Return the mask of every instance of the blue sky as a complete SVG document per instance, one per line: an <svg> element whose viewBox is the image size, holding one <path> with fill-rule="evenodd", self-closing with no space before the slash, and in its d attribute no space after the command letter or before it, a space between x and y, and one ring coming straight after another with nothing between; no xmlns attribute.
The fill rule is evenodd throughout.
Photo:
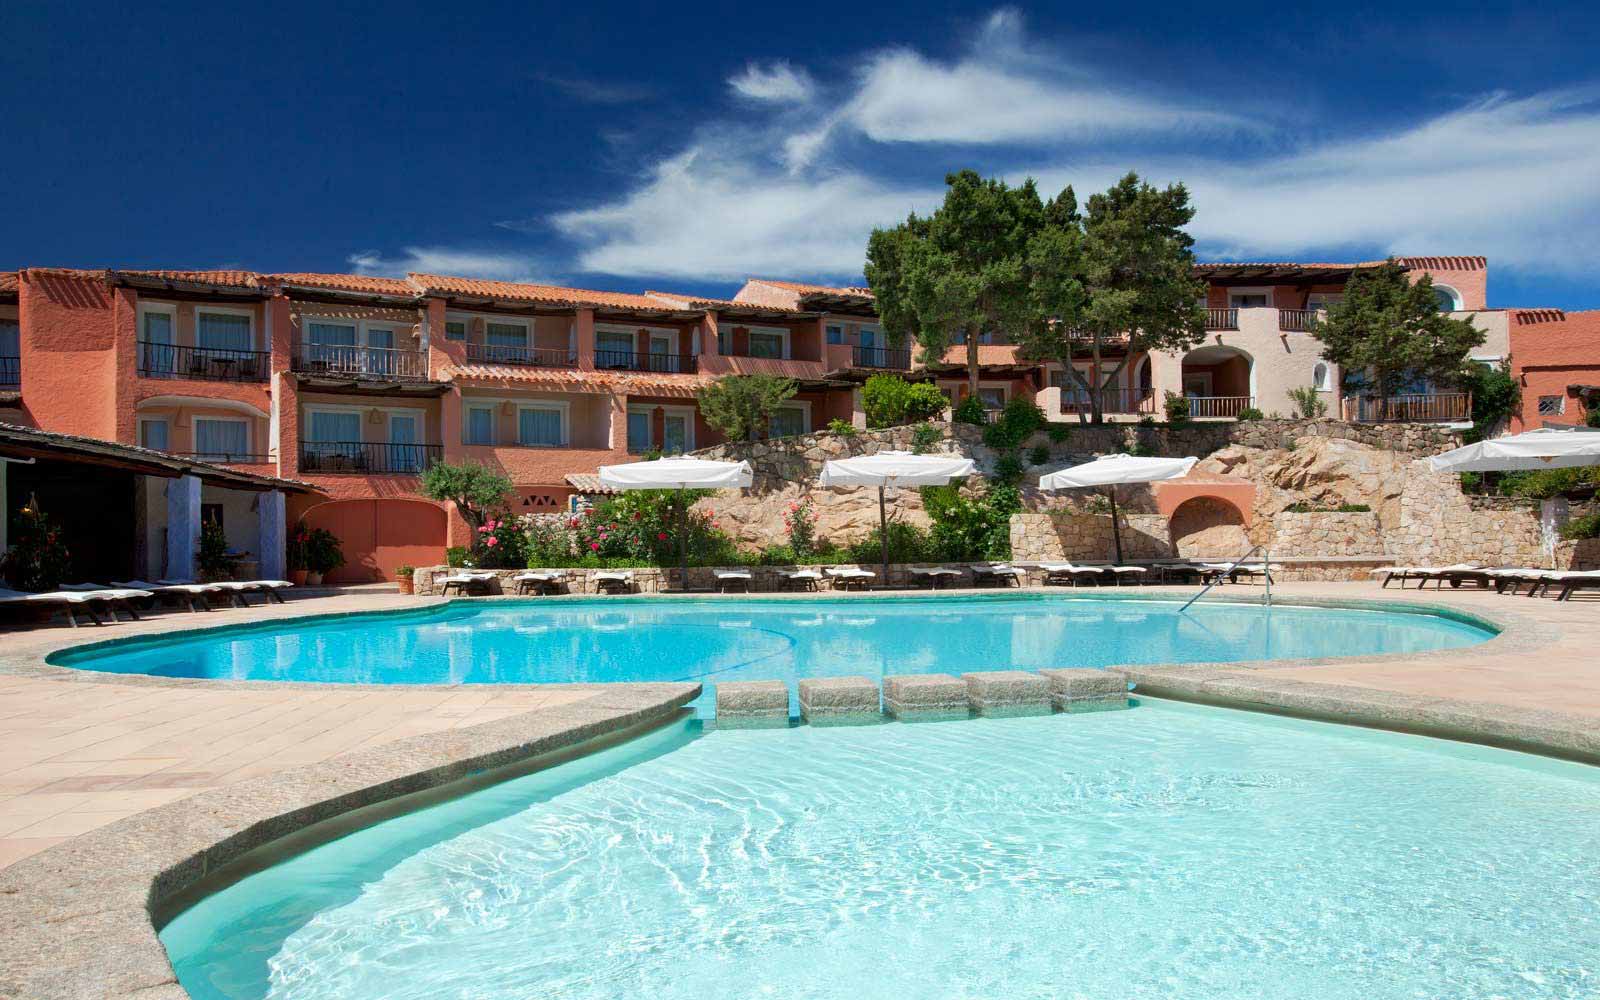
<svg viewBox="0 0 1600 1000"><path fill-rule="evenodd" d="M0 84L6 114L0 266L167 266L400 273L414 269L632 290L648 287L726 295L749 274L857 281L869 229L937 203L944 173L961 167L1090 192L1127 170L1190 184L1200 211L1193 228L1206 259L1355 259L1394 253L1489 255L1491 306L1600 307L1600 76L1593 59L1600 4L1406 7L1353 3L1302 13L1285 4L1030 6L806 3L763 12L753 5L330 5L88 7L10 0L0 20L8 37Z"/></svg>

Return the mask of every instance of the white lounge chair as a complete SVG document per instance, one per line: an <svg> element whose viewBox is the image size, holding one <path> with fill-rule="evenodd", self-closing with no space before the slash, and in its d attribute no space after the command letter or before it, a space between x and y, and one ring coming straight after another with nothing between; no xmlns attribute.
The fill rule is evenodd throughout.
<svg viewBox="0 0 1600 1000"><path fill-rule="evenodd" d="M515 585L518 593L526 593L530 591L540 594L555 593L558 588L566 585L568 574L563 571L529 571L515 575L511 578Z"/></svg>
<svg viewBox="0 0 1600 1000"><path fill-rule="evenodd" d="M1004 586L1008 585L1019 586L1026 580L1026 571L1021 568L1002 563L979 564L971 567L975 585L991 583L997 586Z"/></svg>
<svg viewBox="0 0 1600 1000"><path fill-rule="evenodd" d="M808 569L779 571L780 589L789 590L805 590L812 591L816 590L823 579L823 575L818 569Z"/></svg>
<svg viewBox="0 0 1600 1000"><path fill-rule="evenodd" d="M259 592L264 598L263 604L275 601L280 604L285 603L277 591L294 586L290 581L276 580L254 580L250 581L217 581L210 585L234 596L241 607L249 606L243 595ZM156 581L161 586L186 586L195 585L195 581L186 579L163 579Z"/></svg>
<svg viewBox="0 0 1600 1000"><path fill-rule="evenodd" d="M1560 587L1556 600L1561 601L1568 601L1576 590L1600 588L1600 569L1589 571L1552 571L1543 582L1541 590L1546 594L1551 586Z"/></svg>
<svg viewBox="0 0 1600 1000"><path fill-rule="evenodd" d="M1069 583L1076 588L1082 579L1100 584L1107 574L1111 572L1111 567L1100 565L1086 565L1066 562L1039 563L1039 567L1044 573L1044 584L1049 585L1063 585Z"/></svg>
<svg viewBox="0 0 1600 1000"><path fill-rule="evenodd" d="M446 576L440 582L440 595L448 595L453 588L460 595L488 595L490 584L497 578L493 572L457 572Z"/></svg>
<svg viewBox="0 0 1600 1000"><path fill-rule="evenodd" d="M751 591L753 579L752 573L746 569L719 569L714 571L716 587L719 592L727 592L731 590L740 590L747 592Z"/></svg>
<svg viewBox="0 0 1600 1000"><path fill-rule="evenodd" d="M829 567L824 572L832 581L834 588L839 590L858 589L866 589L871 581L875 580L877 575L871 571L855 567Z"/></svg>
<svg viewBox="0 0 1600 1000"><path fill-rule="evenodd" d="M621 571L600 571L593 574L591 578L598 590L606 594L631 593L634 589L634 574L630 569Z"/></svg>
<svg viewBox="0 0 1600 1000"><path fill-rule="evenodd" d="M75 610L81 607L97 625L103 624L96 612L96 605L104 605L113 622L116 620L115 611L120 608L128 613L131 619L138 620L138 616L132 605L132 601L152 597L151 592L125 588L82 590L61 590L50 592L33 593L0 588L0 605L16 607L58 607L66 613L73 628L80 627Z"/></svg>
<svg viewBox="0 0 1600 1000"><path fill-rule="evenodd" d="M932 589L937 589L946 583L959 579L962 575L962 570L943 566L929 567L914 567L908 567L908 573L919 581L925 583Z"/></svg>
<svg viewBox="0 0 1600 1000"><path fill-rule="evenodd" d="M182 583L161 584L137 579L128 581L112 581L112 587L148 591L158 598L168 598L186 604L191 612L209 611L208 596L225 594L232 603L244 604L242 597L216 584Z"/></svg>

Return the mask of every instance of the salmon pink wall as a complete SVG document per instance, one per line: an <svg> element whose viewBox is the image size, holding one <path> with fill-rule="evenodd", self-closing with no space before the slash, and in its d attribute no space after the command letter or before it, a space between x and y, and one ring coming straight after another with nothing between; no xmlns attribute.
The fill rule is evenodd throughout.
<svg viewBox="0 0 1600 1000"><path fill-rule="evenodd" d="M131 323L131 291L108 288L102 278L39 270L24 270L19 277L19 306L22 395L30 416L39 427L51 431L117 440L119 425L132 427L132 402L128 401L126 419L119 419L118 357L116 352L118 303Z"/></svg>
<svg viewBox="0 0 1600 1000"><path fill-rule="evenodd" d="M1581 394L1569 392L1569 385L1600 386L1600 310L1584 311L1563 314L1541 310L1513 316L1510 330L1511 356L1522 391L1521 408L1514 430L1526 430L1550 424L1578 425L1585 422L1587 409ZM1540 396L1558 396L1563 400L1564 412L1558 415L1540 415L1538 407Z"/></svg>

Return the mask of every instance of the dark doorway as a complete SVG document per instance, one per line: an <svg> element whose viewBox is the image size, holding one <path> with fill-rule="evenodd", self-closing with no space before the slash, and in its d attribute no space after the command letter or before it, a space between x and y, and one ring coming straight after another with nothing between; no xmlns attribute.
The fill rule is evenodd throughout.
<svg viewBox="0 0 1600 1000"><path fill-rule="evenodd" d="M134 570L138 528L135 510L135 491L139 477L132 473L81 463L53 462L39 458L34 464L6 463L1 466L9 476L7 494L8 538L16 540L18 528L17 513L23 505L35 500L43 512L62 529L71 561L71 569L62 583L92 582L99 583L136 578Z"/></svg>

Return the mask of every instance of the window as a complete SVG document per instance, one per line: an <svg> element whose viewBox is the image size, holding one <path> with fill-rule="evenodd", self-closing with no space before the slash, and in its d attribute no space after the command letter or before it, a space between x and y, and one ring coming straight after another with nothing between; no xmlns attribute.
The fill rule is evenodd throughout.
<svg viewBox="0 0 1600 1000"><path fill-rule="evenodd" d="M251 317L247 315L198 310L196 314L196 346L203 349L245 352L254 349L251 327Z"/></svg>
<svg viewBox="0 0 1600 1000"><path fill-rule="evenodd" d="M633 333L618 331L597 331L596 337L597 363L603 367L609 365L613 366L631 364L635 341Z"/></svg>
<svg viewBox="0 0 1600 1000"><path fill-rule="evenodd" d="M836 325L829 325L826 329L826 342L831 345L839 345L844 343L844 336L843 327Z"/></svg>
<svg viewBox="0 0 1600 1000"><path fill-rule="evenodd" d="M415 413L389 413L389 446L387 450L390 469L396 472L421 472L423 458L419 443L419 416Z"/></svg>
<svg viewBox="0 0 1600 1000"><path fill-rule="evenodd" d="M209 418L195 418L193 422L194 438L194 450L202 460L224 462L239 461L249 454L249 425L245 420Z"/></svg>
<svg viewBox="0 0 1600 1000"><path fill-rule="evenodd" d="M16 321L0 319L0 386L10 387L20 385L20 327Z"/></svg>
<svg viewBox="0 0 1600 1000"><path fill-rule="evenodd" d="M1547 395L1538 397L1538 413L1542 416L1557 416L1565 413L1565 395Z"/></svg>
<svg viewBox="0 0 1600 1000"><path fill-rule="evenodd" d="M787 338L783 332L779 331L751 330L749 336L749 352L751 357L780 359L785 356L785 345Z"/></svg>
<svg viewBox="0 0 1600 1000"><path fill-rule="evenodd" d="M158 344L173 344L174 313L170 308L146 307L141 314L141 338L146 341Z"/></svg>
<svg viewBox="0 0 1600 1000"><path fill-rule="evenodd" d="M668 411L664 414L662 451L666 454L678 454L691 449L693 436L690 415L682 412L676 413Z"/></svg>
<svg viewBox="0 0 1600 1000"><path fill-rule="evenodd" d="M445 339L451 341L465 341L467 334L467 325L465 321L457 320L447 320L445 324Z"/></svg>
<svg viewBox="0 0 1600 1000"><path fill-rule="evenodd" d="M794 436L806 433L808 429L807 425L808 411L805 406L784 406L773 412L770 422L770 435L774 437Z"/></svg>
<svg viewBox="0 0 1600 1000"><path fill-rule="evenodd" d="M319 443L359 443L361 439L361 414L355 411L315 410L309 413L308 441Z"/></svg>
<svg viewBox="0 0 1600 1000"><path fill-rule="evenodd" d="M165 419L142 419L139 426L141 447L159 451L166 451L169 446L169 422Z"/></svg>
<svg viewBox="0 0 1600 1000"><path fill-rule="evenodd" d="M1438 310L1442 312L1458 311L1462 309L1462 302L1459 293L1451 286L1435 283L1432 288Z"/></svg>
<svg viewBox="0 0 1600 1000"><path fill-rule="evenodd" d="M538 407L523 407L519 410L518 437L519 444L526 446L557 447L563 445L563 409L555 406L540 406Z"/></svg>
<svg viewBox="0 0 1600 1000"><path fill-rule="evenodd" d="M1006 401L1005 389L1000 387L980 387L979 396L986 409L997 410L1004 408Z"/></svg>
<svg viewBox="0 0 1600 1000"><path fill-rule="evenodd" d="M143 342L140 348L140 371L145 374L172 373L176 370L176 352L174 347L175 311L173 307L153 306L142 306L140 314L140 338Z"/></svg>
<svg viewBox="0 0 1600 1000"><path fill-rule="evenodd" d="M1344 300L1341 293L1314 292L1309 294L1306 308L1310 311L1324 311Z"/></svg>
<svg viewBox="0 0 1600 1000"><path fill-rule="evenodd" d="M731 334L731 330L719 327L717 335L718 352L725 356L730 354L732 350Z"/></svg>
<svg viewBox="0 0 1600 1000"><path fill-rule="evenodd" d="M465 443L471 445L480 445L489 446L495 444L495 413L493 405L471 405L466 408L465 433Z"/></svg>
<svg viewBox="0 0 1600 1000"><path fill-rule="evenodd" d="M486 343L490 345L520 347L525 347L527 343L527 328L521 324L496 322L489 322L486 326Z"/></svg>
<svg viewBox="0 0 1600 1000"><path fill-rule="evenodd" d="M1249 291L1230 293L1228 305L1232 308L1253 308L1266 307L1270 305L1270 293L1266 292Z"/></svg>
<svg viewBox="0 0 1600 1000"><path fill-rule="evenodd" d="M875 328L867 327L861 327L858 336L858 345L864 348L872 348L878 346L878 332Z"/></svg>
<svg viewBox="0 0 1600 1000"><path fill-rule="evenodd" d="M323 322L313 322L308 324L308 339L313 344L335 346L355 346L357 342L357 329L355 325Z"/></svg>
<svg viewBox="0 0 1600 1000"><path fill-rule="evenodd" d="M627 417L627 446L630 453L644 453L652 449L651 412L644 410L629 410Z"/></svg>
<svg viewBox="0 0 1600 1000"><path fill-rule="evenodd" d="M1319 362L1314 368L1314 388L1320 391L1331 391L1330 376L1330 367L1325 363Z"/></svg>

